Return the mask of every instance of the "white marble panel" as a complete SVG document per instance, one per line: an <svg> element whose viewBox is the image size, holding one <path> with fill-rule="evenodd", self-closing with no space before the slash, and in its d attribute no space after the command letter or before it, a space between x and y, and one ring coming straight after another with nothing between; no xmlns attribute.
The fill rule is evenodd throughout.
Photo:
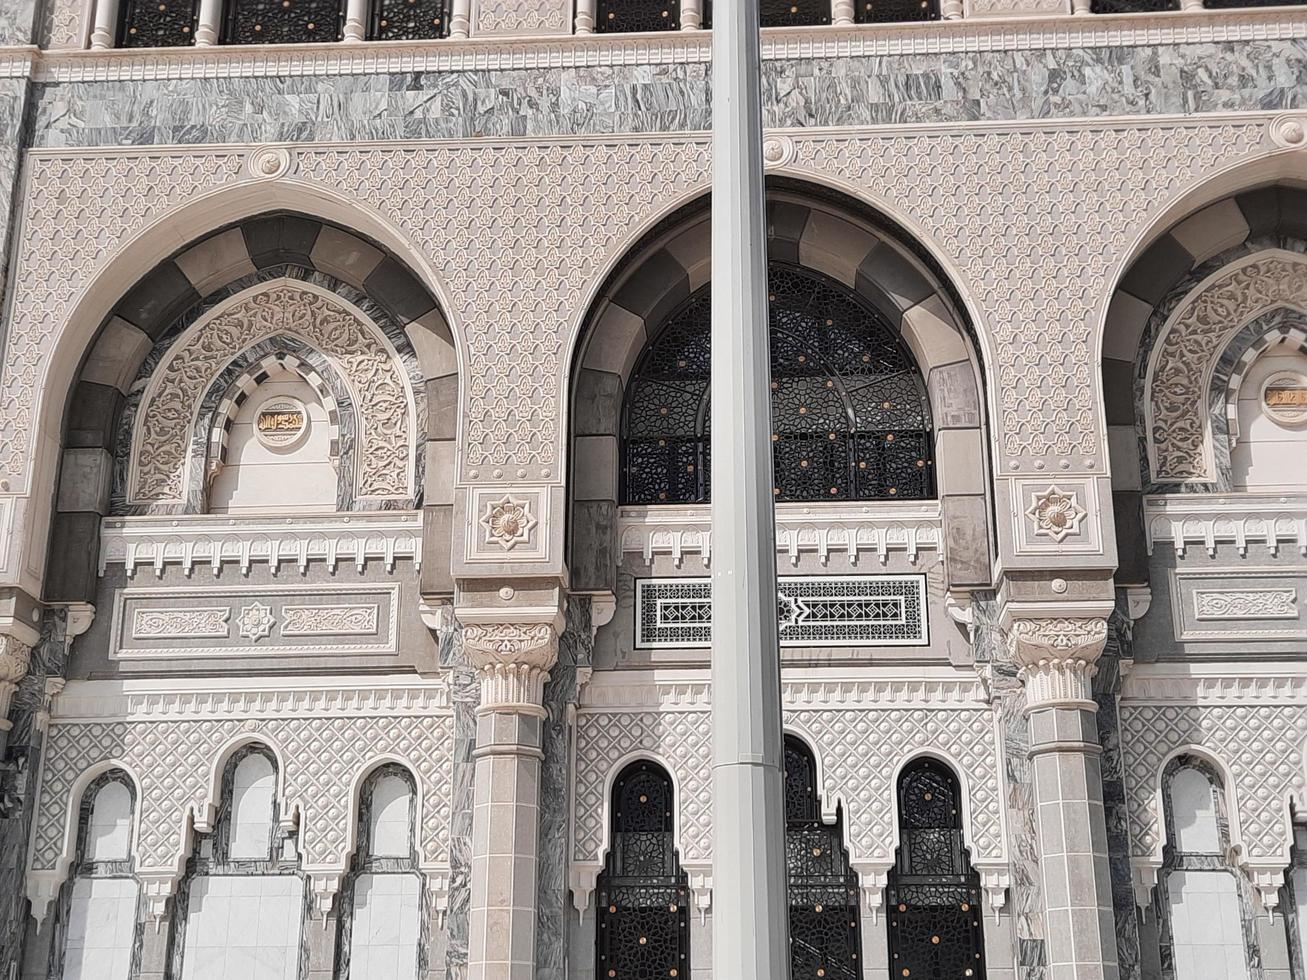
<svg viewBox="0 0 1307 980"><path fill-rule="evenodd" d="M131 878L80 878L73 887L64 959L63 980L125 980L129 977L136 920L138 884Z"/></svg>
<svg viewBox="0 0 1307 980"><path fill-rule="evenodd" d="M355 886L349 973L351 980L411 980L417 973L420 926L420 882L414 874L367 874L359 877Z"/></svg>
<svg viewBox="0 0 1307 980"><path fill-rule="evenodd" d="M370 852L372 856L391 857L407 857L410 852L410 791L406 782L398 776L385 776L375 783L371 796Z"/></svg>
<svg viewBox="0 0 1307 980"><path fill-rule="evenodd" d="M1222 852L1212 784L1206 775L1197 769L1185 767L1176 771L1170 785L1171 809L1175 830L1174 846L1179 852L1214 854Z"/></svg>
<svg viewBox="0 0 1307 980"><path fill-rule="evenodd" d="M1168 889L1176 980L1249 980L1235 880L1230 873L1219 871L1177 871L1168 876Z"/></svg>
<svg viewBox="0 0 1307 980"><path fill-rule="evenodd" d="M233 778L230 844L229 856L236 860L266 860L269 854L275 783L275 772L269 760L261 754L250 754L238 764Z"/></svg>
<svg viewBox="0 0 1307 980"><path fill-rule="evenodd" d="M303 881L294 875L271 876L219 876L197 879L191 883L183 960L182 980L295 980L299 973L299 952L303 904Z"/></svg>
<svg viewBox="0 0 1307 980"><path fill-rule="evenodd" d="M131 792L125 784L117 781L106 783L98 792L92 806L86 842L86 860L93 862L124 861L129 858L131 815Z"/></svg>

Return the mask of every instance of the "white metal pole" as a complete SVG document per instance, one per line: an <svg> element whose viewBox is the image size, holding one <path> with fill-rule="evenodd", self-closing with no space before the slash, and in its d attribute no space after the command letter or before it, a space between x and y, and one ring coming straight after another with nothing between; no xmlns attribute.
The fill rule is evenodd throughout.
<svg viewBox="0 0 1307 980"><path fill-rule="evenodd" d="M758 0L715 0L713 31L713 106L711 436L713 765L713 976L784 980L789 977L783 805L783 776L769 381L768 308L761 116Z"/></svg>

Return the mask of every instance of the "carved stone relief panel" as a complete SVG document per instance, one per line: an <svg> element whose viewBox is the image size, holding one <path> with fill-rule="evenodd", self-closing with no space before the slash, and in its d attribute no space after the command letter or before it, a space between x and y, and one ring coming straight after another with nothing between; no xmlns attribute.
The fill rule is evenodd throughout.
<svg viewBox="0 0 1307 980"><path fill-rule="evenodd" d="M1149 466L1154 482L1215 481L1208 411L1207 381L1226 346L1247 322L1276 307L1307 308L1307 258L1296 253L1267 249L1210 276L1171 315L1155 345L1145 380Z"/></svg>
<svg viewBox="0 0 1307 980"><path fill-rule="evenodd" d="M1204 564L1193 569L1182 567L1171 571L1171 602L1175 636L1178 641L1294 640L1307 638L1307 569L1239 566L1215 567Z"/></svg>
<svg viewBox="0 0 1307 980"><path fill-rule="evenodd" d="M412 394L398 356L379 329L340 298L304 283L276 280L238 296L183 334L153 373L135 421L129 503L185 499L192 444L191 424L198 404L214 378L246 347L266 337L285 334L299 338L319 350L337 366L357 397L360 428L356 466L359 496L368 499L412 496L415 417Z"/></svg>
<svg viewBox="0 0 1307 980"><path fill-rule="evenodd" d="M365 766L384 755L406 760L415 768L423 803L419 850L425 866L448 866L451 718L442 688L414 686L400 690L357 686L351 690L324 685L318 690L222 690L206 692L161 692L121 703L118 719L53 721L47 745L31 867L36 872L53 871L66 852L66 817L71 790L81 774L102 761L116 760L139 780L140 838L135 847L138 872L174 869L182 859L188 810L204 821L206 804L213 803L213 774L223 748L240 738L265 741L280 755L287 813L299 808L304 866L344 870L355 819L353 789ZM96 711L95 704L74 703L68 709Z"/></svg>

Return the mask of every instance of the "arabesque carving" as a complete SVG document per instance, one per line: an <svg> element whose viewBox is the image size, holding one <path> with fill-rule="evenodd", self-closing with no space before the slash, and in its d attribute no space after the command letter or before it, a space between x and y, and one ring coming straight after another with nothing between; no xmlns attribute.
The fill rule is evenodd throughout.
<svg viewBox="0 0 1307 980"><path fill-rule="evenodd" d="M508 623L464 624L462 634L464 651L481 676L481 705L509 708L528 706L538 707L542 702L544 685L558 654L558 631L552 623L539 622L526 624Z"/></svg>
<svg viewBox="0 0 1307 980"><path fill-rule="evenodd" d="M1307 310L1307 257L1283 251L1266 251L1216 275L1189 295L1172 314L1156 345L1146 382L1149 416L1148 438L1153 481L1160 482L1209 481L1214 479L1208 440L1207 386L1212 367L1234 335L1250 320L1281 305Z"/></svg>
<svg viewBox="0 0 1307 980"><path fill-rule="evenodd" d="M1019 665L1019 676L1025 684L1027 704L1031 707L1090 701L1092 697L1092 679L1097 671L1096 663L1102 653L1107 637L1107 623L1104 618L1017 618L1008 629L1008 646L1014 661Z"/></svg>
<svg viewBox="0 0 1307 980"><path fill-rule="evenodd" d="M219 372L240 352L264 337L294 335L320 350L338 366L358 397L359 424L368 437L357 441L358 492L361 497L405 497L412 494L413 466L413 415L411 397L402 365L381 332L332 295L286 280L258 287L185 332L156 368L138 414L134 435L131 497L134 502L183 500L196 405Z"/></svg>

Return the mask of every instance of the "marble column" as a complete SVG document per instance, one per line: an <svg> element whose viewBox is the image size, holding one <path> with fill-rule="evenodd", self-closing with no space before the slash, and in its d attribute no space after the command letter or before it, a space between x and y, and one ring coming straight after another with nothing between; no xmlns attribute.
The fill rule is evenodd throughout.
<svg viewBox="0 0 1307 980"><path fill-rule="evenodd" d="M1008 629L1008 643L1025 689L1028 721L1047 950L1048 980L1115 980L1119 978L1100 761L1092 683L1108 632L1104 618L1013 618Z"/></svg>
<svg viewBox="0 0 1307 980"><path fill-rule="evenodd" d="M715 0L712 51L712 322L711 327L712 527L713 977L782 980L788 976L788 906L785 874L781 706L776 587L765 216L762 153L759 9L756 0Z"/></svg>
<svg viewBox="0 0 1307 980"><path fill-rule="evenodd" d="M219 41L221 30L222 8L222 0L200 0L198 21L195 34L195 46L207 46L216 45Z"/></svg>
<svg viewBox="0 0 1307 980"><path fill-rule="evenodd" d="M594 33L596 14L596 0L577 0L574 25L575 33L579 35Z"/></svg>
<svg viewBox="0 0 1307 980"><path fill-rule="evenodd" d="M343 40L352 43L361 42L366 40L367 0L347 0L346 17L343 33Z"/></svg>
<svg viewBox="0 0 1307 980"><path fill-rule="evenodd" d="M92 34L90 38L90 47L97 50L113 48L115 44L119 5L117 0L96 0Z"/></svg>
<svg viewBox="0 0 1307 980"><path fill-rule="evenodd" d="M450 37L454 39L467 39L470 34L470 8L471 0L453 0L451 11L450 32Z"/></svg>
<svg viewBox="0 0 1307 980"><path fill-rule="evenodd" d="M541 623L463 623L463 647L480 680L481 699L477 714L473 810L468 969L469 980L532 980L535 974L538 903L537 875L542 728L546 714L543 704L543 688L557 657L561 615Z"/></svg>

